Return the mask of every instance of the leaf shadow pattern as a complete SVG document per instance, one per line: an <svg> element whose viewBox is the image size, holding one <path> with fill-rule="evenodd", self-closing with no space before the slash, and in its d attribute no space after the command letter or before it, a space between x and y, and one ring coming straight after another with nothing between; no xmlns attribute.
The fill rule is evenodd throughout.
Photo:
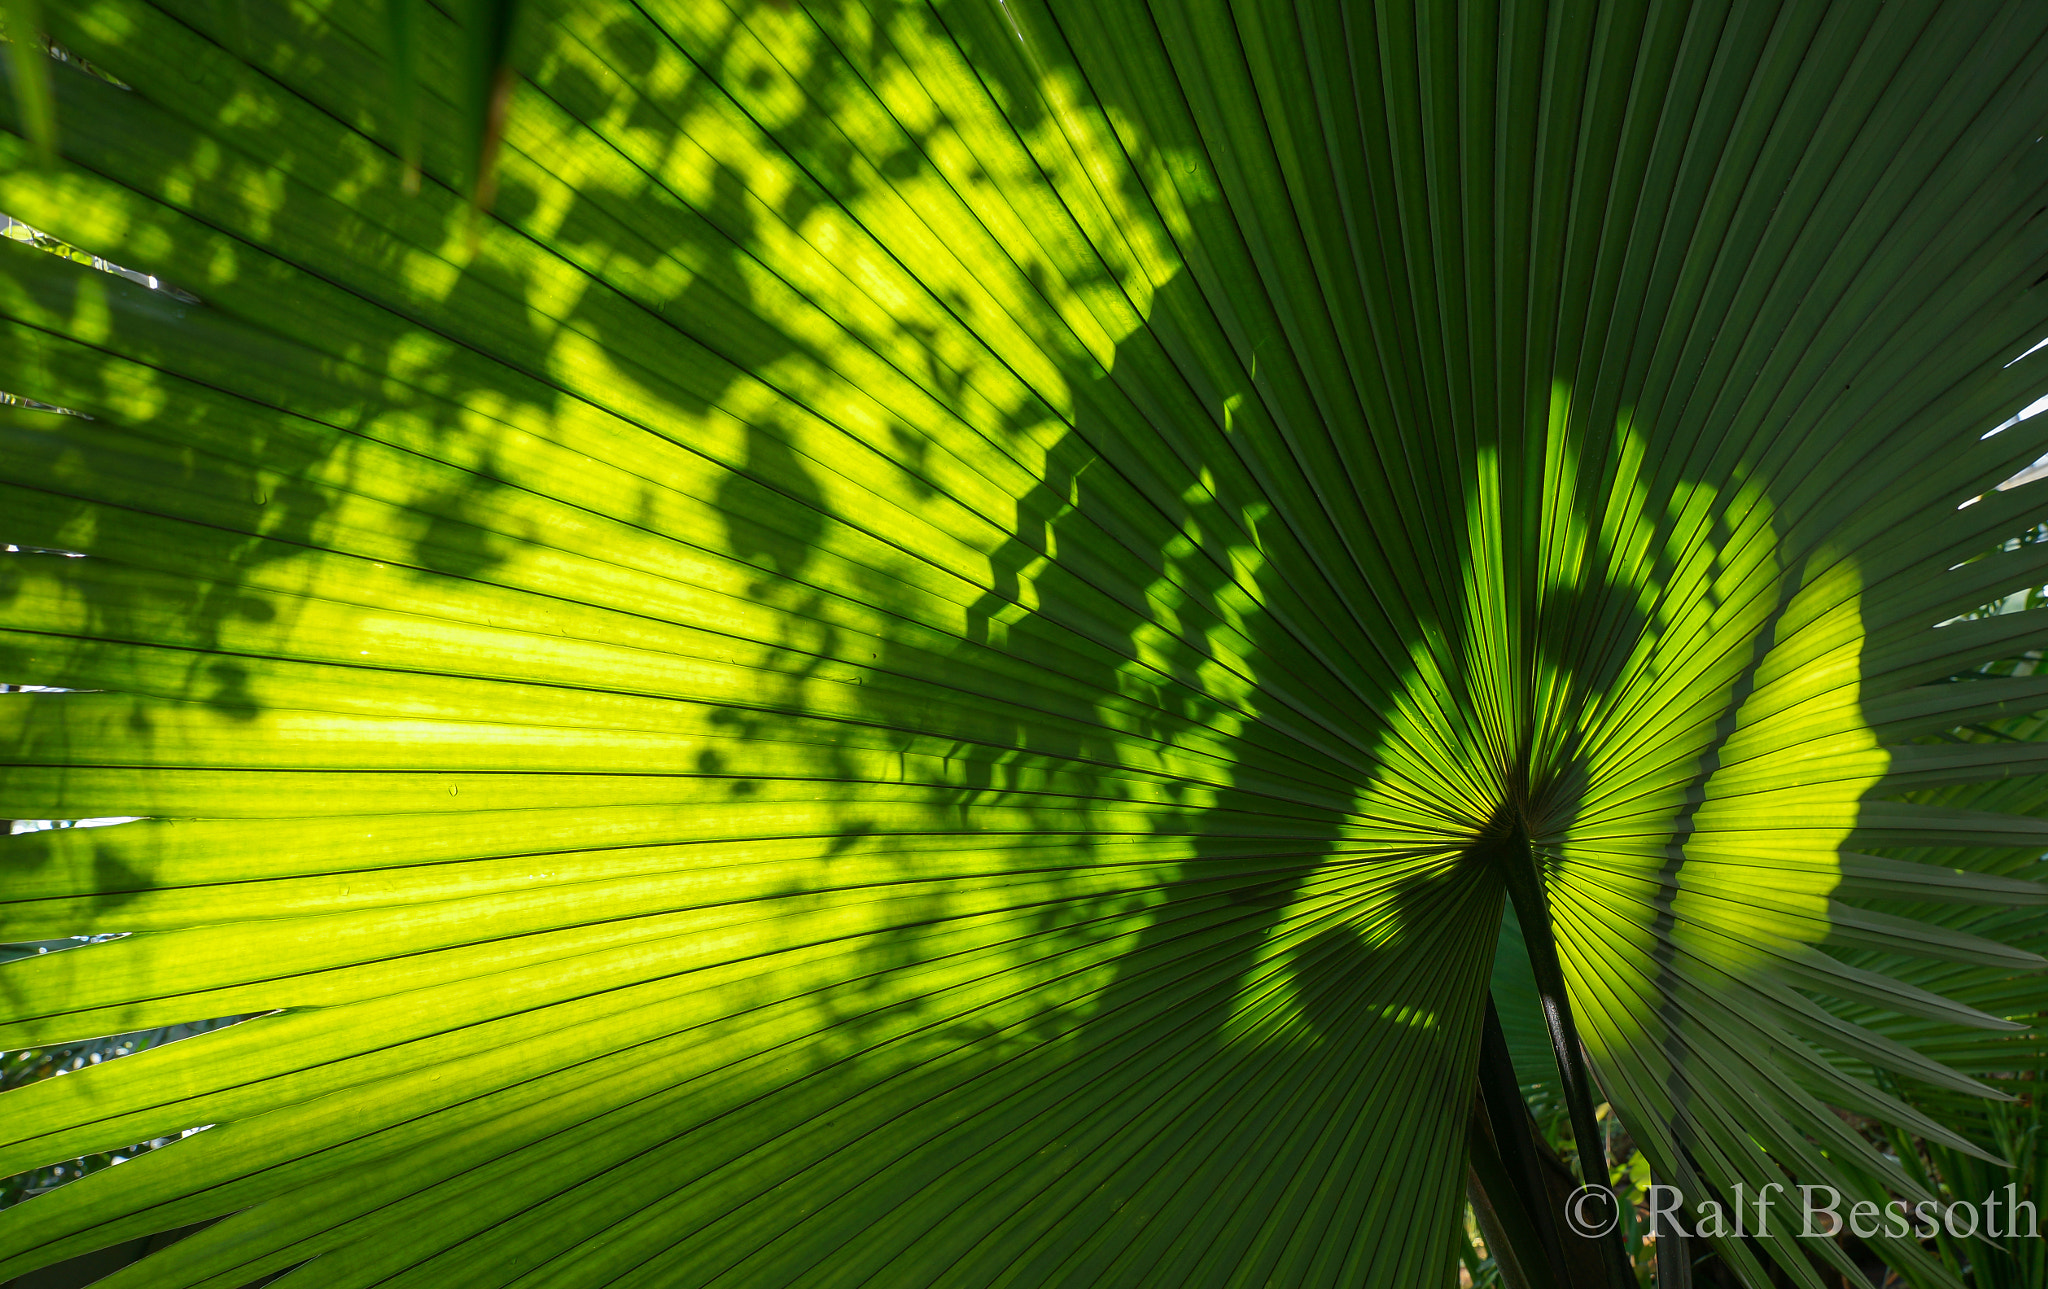
<svg viewBox="0 0 2048 1289"><path fill-rule="evenodd" d="M1261 652L1285 641L1256 623L1218 626L1256 580L1230 562L1248 520L1216 500L1198 459L1161 462L1126 391L1084 392L1126 361L1073 339L1037 391L958 349L958 316L990 305L966 280L870 335L868 353L825 348L760 321L802 301L765 275L759 245L926 173L949 119L870 158L850 140L823 138L783 200L765 204L733 164L704 154L701 191L676 176L680 118L735 109L695 73L678 94L622 94L609 63L656 87L682 47L616 17L538 57L528 121L570 133L594 115L641 133L624 161L571 187L509 159L498 228L443 287L406 266L437 245L426 210L376 198L344 213L328 200L364 161L344 144L264 157L290 180L246 209L204 184L167 214L130 199L149 262L214 264L204 315L163 318L117 294L93 350L58 341L93 311L63 279L32 280L9 314L108 426L100 461L63 472L79 441L29 432L49 468L18 475L50 534L88 538L108 583L51 589L33 639L108 642L61 659L157 731L140 742L109 712L96 755L75 741L87 704L68 704L18 741L9 789L142 804L161 821L126 839L121 859L151 883L143 908L61 864L48 871L36 917L139 932L88 964L100 987L39 972L15 1013L18 1033L85 1032L264 995L287 1010L214 1049L268 1061L267 1086L163 1104L99 1076L70 1094L105 1098L83 1133L52 1103L29 1115L15 1154L47 1153L175 1117L279 1114L318 1073L285 1032L406 1043L393 1076L423 1078L455 1056L499 1089L485 1119L442 1110L364 1147L321 1146L256 1190L336 1198L328 1230L381 1215L371 1177L410 1173L421 1200L483 1162L551 1148L540 1124L580 1125L585 1161L548 1202L611 1214L503 1240L492 1203L446 1229L444 1260L566 1258L596 1228L643 1279L680 1257L708 1269L745 1220L728 1198L775 1177L855 1209L990 1161L961 1133L904 1152L893 1174L855 1185L816 1136L767 1157L742 1145L802 1131L817 1096L841 1105L830 1141L856 1141L977 1070L951 1121L964 1123L1061 1070L1066 1122L1093 1080L1131 1080L1130 1051L1169 1031L1191 1123L1219 1060L1287 1061L1299 1005L1255 997L1246 1014L1158 995L1197 963L1210 992L1263 970L1266 993L1313 988L1278 924L1336 847L1349 793L1266 734L1252 786L1229 766ZM607 1022L522 1063L534 1087L586 1089L576 1108L521 1124L518 1075L482 1075L480 1038L505 1001L451 1027L403 990L476 979L505 897L549 836L569 847L541 889L637 881L652 917L721 920L677 870L742 875L773 970L734 957L714 994L670 971L602 986ZM272 65L316 46L334 74L318 112L279 100L309 134L362 116L359 35L259 13L217 23L201 14L163 62ZM257 961L277 933L347 939L337 916L430 957L427 975L345 949L272 980L210 967L161 1000L123 999L108 973L151 980L231 923ZM180 1144L184 1196L115 1216L134 1165L35 1211L109 1214L37 1255L244 1203L251 1190L208 1183L210 1139ZM833 438L803 407L881 361L903 395L859 442ZM154 193L207 154L199 133L156 118L123 154L133 193ZM757 60L738 83L768 97L787 86L747 40L755 10L711 33L680 18L693 68ZM549 751L535 719L657 747L680 722L688 742L642 767ZM889 1227L848 1259L947 1258L999 1209L924 1230ZM72 86L80 146L117 150L130 103ZM606 1168L653 1149L699 1160L659 1198ZM443 900L451 920L439 940L390 939L395 910ZM1070 310L1087 282L1025 262L1016 284ZM1387 897L1331 877L1305 925ZM1113 468L1154 513L1129 521L1089 495ZM241 1226L233 1218L180 1245L180 1259L226 1256ZM847 505L847 482L883 476L896 496L869 515ZM340 217L356 231L348 262L302 231ZM967 461L940 412L957 408L986 427ZM815 97L844 91L824 58L790 78ZM547 679L598 694L553 712L530 685ZM1341 1186L1308 1202L1317 1222L1367 1201ZM603 639L616 651L549 676L545 662ZM595 944L575 923L592 889L559 906L557 936ZM1060 1207L1031 1201L1053 1173L1003 1192L1025 1214ZM561 308L540 301L571 266L587 281ZM148 1057L159 1079L197 1073L193 1056ZM338 756L353 722L387 752ZM969 996L1014 968L1009 1005ZM307 1246L287 1244L249 1274L303 1262ZM400 739L376 723L401 707L420 720ZM287 801L257 771L306 775ZM690 1212L729 1212L677 1246ZM1018 516L960 505L975 473L981 498ZM1298 1038L1329 1043L1338 1008ZM647 653L687 637L680 664ZM1434 1073L1455 1030L1430 1037ZM858 55L886 72L886 40ZM512 144L544 156L546 129ZM304 824L301 791L329 815ZM146 752L158 774L120 768Z"/></svg>

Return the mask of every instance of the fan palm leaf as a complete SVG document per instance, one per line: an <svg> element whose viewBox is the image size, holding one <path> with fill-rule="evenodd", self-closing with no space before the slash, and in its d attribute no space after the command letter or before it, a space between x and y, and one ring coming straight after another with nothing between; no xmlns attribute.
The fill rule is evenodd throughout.
<svg viewBox="0 0 2048 1289"><path fill-rule="evenodd" d="M0 1046L26 1047L252 1012L260 1018L8 1093L0 1173L211 1126L0 1214L0 1276L148 1233L220 1219L106 1283L223 1287L288 1270L278 1285L1435 1284L1450 1274L1481 1019L1506 892L1532 890L1595 1076L1659 1171L1698 1199L1793 1176L1872 1197L1925 1192L1833 1112L1856 1108L1961 1150L1982 1150L1876 1083L1877 1070L1963 1092L1973 1081L1818 996L1954 1029L2011 1022L1849 957L1854 948L2030 971L2031 952L1879 905L2048 899L2021 874L1915 862L1920 849L2048 846L2040 818L1903 799L1925 784L2038 773L2037 747L1920 745L1914 737L2048 702L2038 677L1943 683L2039 645L2033 613L1948 620L2042 578L2034 490L1995 488L2048 450L2047 417L1981 436L2046 391L2048 12L2035 5L1503 5L556 2L468 9L469 34L436 7L89 0L45 12L54 40L116 81L52 65L59 161L0 134L0 210L181 288L178 296L0 245L6 389L76 414L11 412L0 426L5 678L74 691L7 696L0 750L7 815L145 819L6 840L5 935L122 937L0 966ZM1818 1286L1810 1254L1783 1229L1723 1253L1754 1278L1763 1255ZM502 116L491 101L494 31L519 79Z"/></svg>

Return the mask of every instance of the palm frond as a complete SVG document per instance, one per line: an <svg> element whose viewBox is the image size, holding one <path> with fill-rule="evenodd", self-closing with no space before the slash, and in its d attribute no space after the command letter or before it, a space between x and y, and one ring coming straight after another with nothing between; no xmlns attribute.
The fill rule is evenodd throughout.
<svg viewBox="0 0 2048 1289"><path fill-rule="evenodd" d="M1949 924L1919 903L2048 901L2027 870L1946 862L1954 847L2048 847L2042 818L1912 797L1936 784L2040 773L2029 747L1908 741L2043 701L2024 680L1950 680L2040 646L2034 614L1950 619L2040 579L2035 488L1997 488L2048 451L2048 418L1980 437L2046 392L2048 12L2035 5L1221 5L534 3L506 28L508 106L492 172L467 59L507 6L413 10L415 69L393 72L385 8L95 0L46 14L54 37L121 84L53 68L63 157L52 171L0 134L0 210L184 288L190 301L0 245L1 386L91 418L0 413L0 669L75 693L5 696L0 793L17 816L145 815L145 823L5 838L4 935L124 937L0 969L0 1043L19 1048L248 1012L260 1019L8 1093L0 1175L200 1125L211 1129L0 1213L0 1276L143 1234L221 1219L106 1283L447 1286L746 1283L1433 1284L1452 1274L1479 1032L1504 896L1501 838L1526 835L1593 1073L1663 1176L1702 1198L1793 1176L1871 1198L1926 1189L1834 1113L1852 1107L1959 1150L1982 1149L1878 1084L1881 1072L1967 1089L1882 1016L2009 1032L1987 999L1893 967L1904 953L2012 975L2040 964L2000 926ZM1758 1249L1810 1287L1817 1252L1783 1233L1721 1252L1759 1284Z"/></svg>

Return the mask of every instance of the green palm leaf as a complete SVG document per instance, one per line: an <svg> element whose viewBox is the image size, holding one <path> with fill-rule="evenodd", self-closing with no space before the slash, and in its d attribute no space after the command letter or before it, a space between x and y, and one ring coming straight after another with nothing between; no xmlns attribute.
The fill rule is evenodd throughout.
<svg viewBox="0 0 2048 1289"><path fill-rule="evenodd" d="M1993 488L2048 450L2040 420L1979 437L2048 388L2043 366L2048 13L2035 6L1486 6L548 3L503 26L518 76L489 185L492 4L470 5L470 40L433 6L85 2L46 12L53 39L121 83L54 66L60 163L0 135L0 210L196 295L199 304L6 245L0 275L8 391L81 413L0 421L4 678L79 691L8 696L1 784L9 817L145 816L145 822L6 840L5 937L125 936L0 967L0 1044L19 1048L259 1011L261 1018L8 1093L0 1174L213 1125L0 1214L0 1275L219 1217L107 1284L435 1285L1440 1283L1450 1273L1478 1039L1505 887L1526 836L1593 1071L1660 1173L1700 1198L1791 1176L1874 1197L1925 1192L1829 1108L1859 1109L1962 1150L1971 1144L1871 1080L1973 1086L1861 1014L2009 1030L2009 1021L1853 957L1915 953L2015 975L2033 954L1885 904L2048 900L2022 873L1914 863L1928 848L2048 846L2041 819L1903 798L1931 783L2037 774L2035 748L1907 740L2048 701L2033 679L1941 682L2038 646L2032 613L1934 625L2043 578L2034 547L1976 558L2037 522L2033 490ZM1760 1247L1809 1286L1814 1252L1781 1230Z"/></svg>

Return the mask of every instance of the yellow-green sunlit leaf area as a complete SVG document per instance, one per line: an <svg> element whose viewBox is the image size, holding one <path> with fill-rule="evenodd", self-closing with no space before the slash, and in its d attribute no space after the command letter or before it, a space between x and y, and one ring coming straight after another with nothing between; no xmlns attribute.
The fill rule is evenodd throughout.
<svg viewBox="0 0 2048 1289"><path fill-rule="evenodd" d="M497 115L471 39L505 7L314 0L72 0L44 5L55 160L5 95L0 211L177 291L0 241L0 390L69 411L0 410L0 681L59 689L0 697L0 815L139 820L0 838L0 940L112 937L0 965L0 1050L256 1014L255 1018L0 1094L0 1176L201 1130L0 1211L0 1279L153 1233L211 1224L103 1281L112 1289L554 1286L1443 1286L1455 1277L1482 1026L1510 881L1502 839L1527 839L1592 1075L1659 1175L1697 1198L1798 1180L1881 1202L1927 1187L1836 1108L1983 1156L1923 1102L1975 1106L2039 997L2048 742L1946 732L2048 709L2039 612L1977 612L2048 579L2047 489L1999 486L2048 452L2048 416L2001 425L2048 388L2048 7L2035 3L1341 3L1337 0L533 0L519 9ZM1747 1281L1821 1286L1845 1255L1784 1227L1717 1250ZM1930 1284L1958 1284L1930 1252L1903 1241L1885 1252Z"/></svg>

